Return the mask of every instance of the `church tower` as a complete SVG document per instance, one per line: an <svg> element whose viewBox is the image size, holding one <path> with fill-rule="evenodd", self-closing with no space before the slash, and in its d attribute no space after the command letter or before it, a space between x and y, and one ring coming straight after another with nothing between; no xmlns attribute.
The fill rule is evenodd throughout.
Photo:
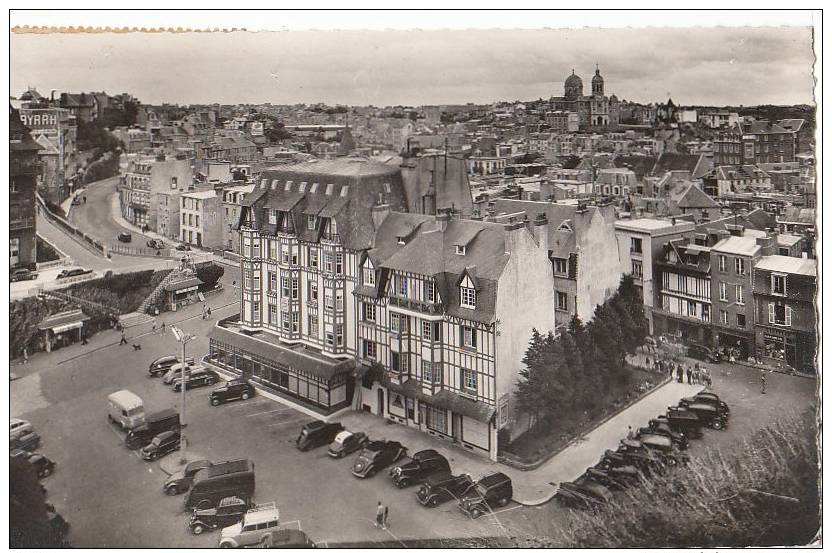
<svg viewBox="0 0 832 553"><path fill-rule="evenodd" d="M574 73L574 68L571 75L565 80L564 89L564 95L567 101L573 101L578 99L583 96L583 84L581 78Z"/></svg>
<svg viewBox="0 0 832 553"><path fill-rule="evenodd" d="M596 63L596 69L594 77L592 79L592 96L604 96L604 80L600 73L600 71Z"/></svg>

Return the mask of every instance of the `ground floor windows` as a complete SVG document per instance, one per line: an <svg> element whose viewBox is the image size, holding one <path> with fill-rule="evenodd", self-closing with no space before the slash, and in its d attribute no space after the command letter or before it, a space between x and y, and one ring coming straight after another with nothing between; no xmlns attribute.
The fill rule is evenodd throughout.
<svg viewBox="0 0 832 553"><path fill-rule="evenodd" d="M446 409L434 407L429 405L425 405L424 415L425 413L425 423L428 428L447 435L448 430L447 411Z"/></svg>

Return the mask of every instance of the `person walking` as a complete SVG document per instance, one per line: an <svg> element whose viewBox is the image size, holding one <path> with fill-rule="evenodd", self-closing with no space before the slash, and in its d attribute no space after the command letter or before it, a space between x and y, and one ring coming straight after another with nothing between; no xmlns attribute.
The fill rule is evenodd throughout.
<svg viewBox="0 0 832 553"><path fill-rule="evenodd" d="M692 383L692 371L690 367L687 367L686 370L687 382L690 386Z"/></svg>
<svg viewBox="0 0 832 553"><path fill-rule="evenodd" d="M378 501L377 508L375 524L375 527L378 528L382 526L384 521L384 507L380 501Z"/></svg>
<svg viewBox="0 0 832 553"><path fill-rule="evenodd" d="M383 510L382 525L382 529L387 530L388 526L389 506L385 505Z"/></svg>
<svg viewBox="0 0 832 553"><path fill-rule="evenodd" d="M765 372L761 372L761 394L766 394L766 381L767 381Z"/></svg>
<svg viewBox="0 0 832 553"><path fill-rule="evenodd" d="M205 320L206 318L206 308L204 302L202 305L202 319Z"/></svg>
<svg viewBox="0 0 832 553"><path fill-rule="evenodd" d="M119 345L124 345L128 343L126 338L124 330L122 328L121 332L121 336L120 340Z"/></svg>
<svg viewBox="0 0 832 553"><path fill-rule="evenodd" d="M211 309L209 305L207 308L206 314L207 312L207 318L210 319L211 317Z"/></svg>
<svg viewBox="0 0 832 553"><path fill-rule="evenodd" d="M166 331L166 323L163 321L161 325L161 332L163 335Z"/></svg>
<svg viewBox="0 0 832 553"><path fill-rule="evenodd" d="M156 334L157 326L157 322L155 316L152 322L152 333L155 334Z"/></svg>
<svg viewBox="0 0 832 553"><path fill-rule="evenodd" d="M633 429L632 426L628 426L627 437L627 439L633 439L635 438L635 434Z"/></svg>
<svg viewBox="0 0 832 553"><path fill-rule="evenodd" d="M684 372L681 364L677 363L676 366L677 383L683 383Z"/></svg>
<svg viewBox="0 0 832 553"><path fill-rule="evenodd" d="M23 362L25 365L28 361L28 348L24 346L22 354L23 354Z"/></svg>

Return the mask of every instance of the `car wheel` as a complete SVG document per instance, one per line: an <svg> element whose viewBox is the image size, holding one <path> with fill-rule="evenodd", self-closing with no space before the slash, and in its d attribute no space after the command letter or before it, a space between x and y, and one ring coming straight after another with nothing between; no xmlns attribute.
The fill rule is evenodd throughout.
<svg viewBox="0 0 832 553"><path fill-rule="evenodd" d="M509 501L509 499L507 498L502 498L498 501L498 505L501 507L503 507L507 505Z"/></svg>
<svg viewBox="0 0 832 553"><path fill-rule="evenodd" d="M471 518L476 519L483 515L482 509L476 508L474 509L473 509L471 513Z"/></svg>
<svg viewBox="0 0 832 553"><path fill-rule="evenodd" d="M241 397L242 400L248 400L250 396L248 392L244 392Z"/></svg>
<svg viewBox="0 0 832 553"><path fill-rule="evenodd" d="M169 496L174 496L178 494L179 493L177 487L174 485L170 486L169 486L164 489L165 494Z"/></svg>
<svg viewBox="0 0 832 553"><path fill-rule="evenodd" d="M211 400L211 405L214 406L219 406L220 404L220 403L219 399L215 399L217 398Z"/></svg>
<svg viewBox="0 0 832 553"><path fill-rule="evenodd" d="M52 467L47 466L42 469L41 474L42 477L48 477L52 472Z"/></svg>
<svg viewBox="0 0 832 553"><path fill-rule="evenodd" d="M429 506L434 507L438 505L439 503L438 499L435 496L428 501Z"/></svg>
<svg viewBox="0 0 832 553"><path fill-rule="evenodd" d="M220 548L232 548L232 546L230 543L224 542L220 545Z"/></svg>
<svg viewBox="0 0 832 553"><path fill-rule="evenodd" d="M716 430L722 430L724 427L722 421L718 420L714 420L712 424L712 428Z"/></svg>
<svg viewBox="0 0 832 553"><path fill-rule="evenodd" d="M202 525L198 524L192 527L191 530L194 535L199 535L203 532L205 528Z"/></svg>
<svg viewBox="0 0 832 553"><path fill-rule="evenodd" d="M376 471L377 470L373 467L367 471L366 476L368 478L370 478L375 475Z"/></svg>

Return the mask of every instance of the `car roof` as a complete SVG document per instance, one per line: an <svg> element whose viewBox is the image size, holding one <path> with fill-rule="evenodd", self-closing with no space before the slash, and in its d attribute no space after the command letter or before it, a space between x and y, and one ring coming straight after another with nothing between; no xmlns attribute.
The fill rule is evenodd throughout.
<svg viewBox="0 0 832 553"><path fill-rule="evenodd" d="M436 450L430 449L422 450L412 455L412 459L421 461L430 459L439 458L446 458L440 454Z"/></svg>
<svg viewBox="0 0 832 553"><path fill-rule="evenodd" d="M173 431L166 431L156 435L155 437L160 439L160 441L163 440L168 439L174 435L178 434L177 433Z"/></svg>
<svg viewBox="0 0 832 553"><path fill-rule="evenodd" d="M235 496L230 497L225 497L219 502L218 506L221 507L232 505L245 505L246 502L240 498Z"/></svg>
<svg viewBox="0 0 832 553"><path fill-rule="evenodd" d="M246 512L244 520L244 525L255 524L277 520L279 520L279 511L274 502L262 504Z"/></svg>
<svg viewBox="0 0 832 553"><path fill-rule="evenodd" d="M487 487L491 487L497 485L506 481L511 482L510 478L506 474L499 472L495 472L497 473L490 474L480 479L476 484L481 484Z"/></svg>
<svg viewBox="0 0 832 553"><path fill-rule="evenodd" d="M672 445L672 441L670 437L654 434L646 434L640 438L640 441L645 444L662 445Z"/></svg>
<svg viewBox="0 0 832 553"><path fill-rule="evenodd" d="M235 460L231 460L224 462L217 463L204 469L210 477L218 476L238 472L243 472L251 470L253 467L251 463L248 459L237 459Z"/></svg>
<svg viewBox="0 0 832 553"><path fill-rule="evenodd" d="M696 402L698 403L691 403L687 408L691 410L712 411L716 411L717 409L716 407L710 404L706 403L702 403Z"/></svg>
<svg viewBox="0 0 832 553"><path fill-rule="evenodd" d="M123 406L128 409L138 407L143 405L143 401L139 396L128 390L124 389L113 393L108 396L108 399Z"/></svg>

